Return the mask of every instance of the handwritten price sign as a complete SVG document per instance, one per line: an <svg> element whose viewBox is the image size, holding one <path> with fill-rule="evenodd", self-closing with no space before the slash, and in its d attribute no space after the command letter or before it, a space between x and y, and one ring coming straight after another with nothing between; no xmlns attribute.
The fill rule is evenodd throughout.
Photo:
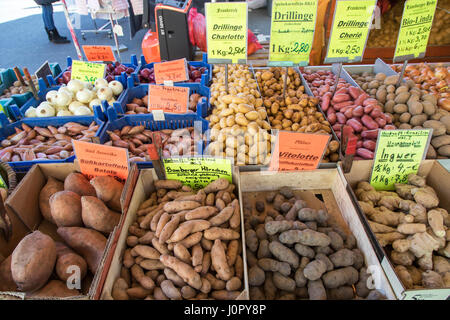
<svg viewBox="0 0 450 320"><path fill-rule="evenodd" d="M422 130L380 130L377 142L377 146L374 164L370 183L378 190L395 190L395 183L406 183L408 175L412 173L417 173L420 163L423 159L429 144L431 133L430 129Z"/></svg>
<svg viewBox="0 0 450 320"><path fill-rule="evenodd" d="M115 61L115 57L113 52L111 46L101 46L87 45L83 45L82 47L86 57L89 61L111 61L111 62Z"/></svg>
<svg viewBox="0 0 450 320"><path fill-rule="evenodd" d="M337 0L334 15L333 23L328 46L327 55L325 59L325 63L352 62L357 62L362 60L372 18L376 3L376 0Z"/></svg>
<svg viewBox="0 0 450 320"><path fill-rule="evenodd" d="M77 79L82 81L94 83L96 79L100 78L104 78L106 68L105 64L87 62L76 60L72 61L72 66L71 79Z"/></svg>
<svg viewBox="0 0 450 320"><path fill-rule="evenodd" d="M233 2L209 3L205 3L207 39L208 63L240 63L245 64L247 60L247 2Z"/></svg>
<svg viewBox="0 0 450 320"><path fill-rule="evenodd" d="M189 88L185 87L166 86L154 85L149 85L149 89L148 96L149 98L148 109L150 112L154 110L161 110L168 113L185 113L187 112L189 96Z"/></svg>
<svg viewBox="0 0 450 320"><path fill-rule="evenodd" d="M269 60L269 65L276 66L308 65L309 61L309 56L312 48L317 12L317 1L305 0L273 0L272 15Z"/></svg>
<svg viewBox="0 0 450 320"><path fill-rule="evenodd" d="M402 61L417 58L421 58L425 57L426 48L428 43L429 36L431 29L437 3L437 0L408 0L405 4L394 57L394 62Z"/></svg>
<svg viewBox="0 0 450 320"><path fill-rule="evenodd" d="M187 66L187 62L185 58L166 62L156 63L154 66L155 80L156 84L162 84L166 81L178 82L183 81L189 80L188 70Z"/></svg>

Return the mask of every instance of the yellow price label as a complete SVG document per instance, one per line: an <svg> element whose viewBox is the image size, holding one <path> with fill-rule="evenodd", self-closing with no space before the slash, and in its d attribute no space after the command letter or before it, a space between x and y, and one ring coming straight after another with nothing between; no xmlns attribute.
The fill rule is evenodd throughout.
<svg viewBox="0 0 450 320"><path fill-rule="evenodd" d="M224 64L231 63L236 63L245 64L247 60L247 22L248 17L247 12L247 2L233 2L209 3L205 3L207 39L208 63Z"/></svg>
<svg viewBox="0 0 450 320"><path fill-rule="evenodd" d="M184 157L180 158L171 158L163 160L166 175L166 179L172 179L180 181L184 184L196 190L204 187L211 182L221 178L225 178L232 182L232 165L231 160L226 158L204 157Z"/></svg>
<svg viewBox="0 0 450 320"><path fill-rule="evenodd" d="M378 190L395 190L395 183L407 183L407 176L412 173L417 173L421 162L424 158L431 135L432 130L428 129L419 130L381 130L377 142L377 146L373 168L370 183Z"/></svg>
<svg viewBox="0 0 450 320"><path fill-rule="evenodd" d="M272 6L272 13L269 60L268 65L277 66L290 66L297 65L304 66L309 64L309 56L312 48L317 12L317 8L318 2L309 0L274 0Z"/></svg>
<svg viewBox="0 0 450 320"><path fill-rule="evenodd" d="M334 15L333 23L328 46L327 55L325 59L325 63L329 63L346 62L346 63L362 61L363 56L376 3L376 0L337 0Z"/></svg>
<svg viewBox="0 0 450 320"><path fill-rule="evenodd" d="M429 35L431 30L437 3L437 0L407 0L405 3L396 47L394 57L394 62L426 57L425 56L426 48L428 43Z"/></svg>
<svg viewBox="0 0 450 320"><path fill-rule="evenodd" d="M87 82L94 83L96 79L100 78L104 78L106 68L106 64L86 62L77 60L73 60L72 63L71 79L76 79Z"/></svg>

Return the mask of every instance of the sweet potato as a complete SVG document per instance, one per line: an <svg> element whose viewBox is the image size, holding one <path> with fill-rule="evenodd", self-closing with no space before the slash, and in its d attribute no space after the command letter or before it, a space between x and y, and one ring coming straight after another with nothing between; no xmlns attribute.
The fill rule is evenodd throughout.
<svg viewBox="0 0 450 320"><path fill-rule="evenodd" d="M234 208L232 206L228 206L222 210L216 215L209 219L209 221L211 224L211 226L219 226L224 223L230 219L234 212Z"/></svg>
<svg viewBox="0 0 450 320"><path fill-rule="evenodd" d="M215 227L211 227L211 228L205 230L203 236L208 240L214 240L218 239L226 241L227 240L232 240L239 239L241 235L237 232L233 230L224 228Z"/></svg>
<svg viewBox="0 0 450 320"><path fill-rule="evenodd" d="M65 282L75 271L72 267L78 267L79 272L80 280L86 276L87 272L87 264L85 260L79 255L62 243L56 241L56 247L57 259L56 261L55 270L60 280Z"/></svg>
<svg viewBox="0 0 450 320"><path fill-rule="evenodd" d="M178 189L182 187L182 183L180 181L174 180L158 180L154 182L156 189L163 189L174 190Z"/></svg>
<svg viewBox="0 0 450 320"><path fill-rule="evenodd" d="M48 280L54 268L56 260L56 247L54 241L48 236L38 231L34 231L34 232L26 236L21 240L12 253L11 262L11 271L12 277L19 290L28 292L36 290L42 287Z"/></svg>
<svg viewBox="0 0 450 320"><path fill-rule="evenodd" d="M70 191L61 191L52 195L49 200L52 217L58 227L75 227L82 226L83 224L81 213L82 212L81 203L81 197L77 193Z"/></svg>
<svg viewBox="0 0 450 320"><path fill-rule="evenodd" d="M95 197L89 196L81 196L82 214L82 219L85 226L94 229L103 233L111 233L118 224L122 215L118 213L111 210L99 199Z"/></svg>
<svg viewBox="0 0 450 320"><path fill-rule="evenodd" d="M229 265L228 265L224 247L221 240L216 239L213 246L211 250L211 255L212 265L217 273L220 280L228 281L233 275Z"/></svg>
<svg viewBox="0 0 450 320"><path fill-rule="evenodd" d="M59 227L57 230L58 234L62 237L67 244L85 259L90 270L94 274L95 274L100 264L106 245L107 239L102 234L97 231L90 229L78 227Z"/></svg>
<svg viewBox="0 0 450 320"><path fill-rule="evenodd" d="M96 196L96 192L94 188L85 177L83 174L74 172L74 173L69 174L66 178L64 182L64 190L69 191L71 191L77 193L80 197L83 196Z"/></svg>
<svg viewBox="0 0 450 320"><path fill-rule="evenodd" d="M218 192L218 191L226 189L229 185L229 181L227 179L223 178L220 178L212 182L203 189L206 194L208 194L214 192Z"/></svg>
<svg viewBox="0 0 450 320"><path fill-rule="evenodd" d="M122 278L117 278L113 286L111 295L114 300L129 300L129 297L127 293L127 290L129 287L126 281Z"/></svg>
<svg viewBox="0 0 450 320"><path fill-rule="evenodd" d="M222 300L235 300L239 296L241 292L239 291L218 290L217 290L211 292L211 296L213 299Z"/></svg>
<svg viewBox="0 0 450 320"><path fill-rule="evenodd" d="M3 260L0 264L0 292L3 291L15 291L17 290L17 286L12 277L11 268L11 261L12 257L10 254L10 256Z"/></svg>
<svg viewBox="0 0 450 320"><path fill-rule="evenodd" d="M49 199L52 195L60 191L64 191L64 184L58 180L50 176L48 177L46 185L41 189L39 196L39 206L41 213L45 219L55 224L55 222L51 214Z"/></svg>
<svg viewBox="0 0 450 320"><path fill-rule="evenodd" d="M180 241L182 240L191 233L199 232L209 228L210 226L210 222L206 220L190 220L180 224L175 230L167 241L167 243L171 243Z"/></svg>
<svg viewBox="0 0 450 320"><path fill-rule="evenodd" d="M66 284L62 281L58 280L50 280L45 286L29 295L30 297L34 298L57 297L63 298L79 296L80 292L75 289L69 289Z"/></svg>
<svg viewBox="0 0 450 320"><path fill-rule="evenodd" d="M218 212L217 208L213 206L203 206L192 210L186 213L185 218L186 220L203 219L207 219ZM215 194L210 193L213 195Z"/></svg>
<svg viewBox="0 0 450 320"><path fill-rule="evenodd" d="M191 210L201 206L200 205L199 203L195 201L173 201L166 203L164 206L164 211L168 212L169 213L174 213L179 212L185 210Z"/></svg>
<svg viewBox="0 0 450 320"><path fill-rule="evenodd" d="M172 256L166 255L161 255L160 260L166 267L170 268L176 272L184 281L192 287L198 290L202 287L202 283L200 275L189 265Z"/></svg>
<svg viewBox="0 0 450 320"><path fill-rule="evenodd" d="M112 210L120 212L122 211L122 209L120 201L122 192L124 187L122 183L110 176L99 176L92 179L89 183L94 187L96 194L97 198L101 200Z"/></svg>

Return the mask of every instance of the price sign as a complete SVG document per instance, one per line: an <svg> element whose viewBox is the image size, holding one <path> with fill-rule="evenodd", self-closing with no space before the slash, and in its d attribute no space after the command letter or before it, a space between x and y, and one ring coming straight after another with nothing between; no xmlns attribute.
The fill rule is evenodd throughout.
<svg viewBox="0 0 450 320"><path fill-rule="evenodd" d="M222 64L235 63L245 64L247 60L247 8L247 2L233 2L209 3L205 3L207 41L208 63Z"/></svg>
<svg viewBox="0 0 450 320"><path fill-rule="evenodd" d="M52 72L48 61L46 61L43 65L39 67L37 71L36 70L35 75L37 79L42 78L47 85L48 87L49 85L49 84L47 80L47 75L52 75Z"/></svg>
<svg viewBox="0 0 450 320"><path fill-rule="evenodd" d="M407 176L412 173L417 173L420 163L424 158L426 154L430 139L431 139L432 129L423 129L418 130L380 130L378 136L376 153L370 183L378 190L395 190L394 183L407 183Z"/></svg>
<svg viewBox="0 0 450 320"><path fill-rule="evenodd" d="M77 60L72 61L72 66L71 79L77 79L82 81L94 83L96 79L100 78L104 78L105 73L106 69L106 65L99 63L85 62Z"/></svg>
<svg viewBox="0 0 450 320"><path fill-rule="evenodd" d="M283 131L279 131L277 137L275 147L269 168L272 171L315 170L322 158L331 135L313 134Z"/></svg>
<svg viewBox="0 0 450 320"><path fill-rule="evenodd" d="M111 62L115 61L115 57L112 49L111 46L105 46L87 45L83 45L82 47L86 57L88 61L106 61Z"/></svg>
<svg viewBox="0 0 450 320"><path fill-rule="evenodd" d="M394 56L394 62L402 61L406 60L424 58L428 41L437 4L437 0L407 0L405 3L401 23Z"/></svg>
<svg viewBox="0 0 450 320"><path fill-rule="evenodd" d="M165 84L165 81L177 82L189 80L189 76L188 71L187 62L185 58L179 59L171 61L159 63L154 63L154 68L155 80L156 84Z"/></svg>
<svg viewBox="0 0 450 320"><path fill-rule="evenodd" d="M148 105L148 109L150 112L154 110L161 110L168 113L186 113L188 108L189 92L189 88L185 87L166 86L154 85L149 85L149 90L148 94L149 100Z"/></svg>
<svg viewBox="0 0 450 320"><path fill-rule="evenodd" d="M231 159L224 158L204 157L185 157L181 158L172 158L163 160L166 174L166 179L172 179L181 181L185 185L187 185L196 190L204 187L211 182L220 178L225 178L230 182L232 182L232 164Z"/></svg>
<svg viewBox="0 0 450 320"><path fill-rule="evenodd" d="M0 103L0 112L2 112L6 114L7 116L8 114L3 105Z"/></svg>
<svg viewBox="0 0 450 320"><path fill-rule="evenodd" d="M269 60L268 65L273 66L293 66L295 65L304 66L309 64L309 56L312 48L317 12L317 8L318 2L309 0L274 0L272 6L272 16L271 27Z"/></svg>
<svg viewBox="0 0 450 320"><path fill-rule="evenodd" d="M346 63L362 61L363 56L376 3L376 0L337 0L334 15L333 23L331 31L325 63L338 63L346 62Z"/></svg>
<svg viewBox="0 0 450 320"><path fill-rule="evenodd" d="M129 167L128 166L128 149L122 148L95 144L82 141L72 140L73 147L80 166L81 172L84 174L90 179L97 176L112 176L123 182L127 179Z"/></svg>

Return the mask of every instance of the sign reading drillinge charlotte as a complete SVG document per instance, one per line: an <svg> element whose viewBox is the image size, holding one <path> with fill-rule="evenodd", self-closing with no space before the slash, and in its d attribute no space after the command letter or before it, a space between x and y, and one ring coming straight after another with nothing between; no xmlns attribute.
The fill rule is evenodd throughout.
<svg viewBox="0 0 450 320"><path fill-rule="evenodd" d="M325 63L350 63L362 61L363 56L371 24L376 3L376 0L337 0L334 14L333 23L331 31Z"/></svg>
<svg viewBox="0 0 450 320"><path fill-rule="evenodd" d="M209 3L205 3L207 41L208 63L219 64L237 63L242 64L246 64L247 60L247 21L248 17L247 10L247 2L233 2Z"/></svg>

